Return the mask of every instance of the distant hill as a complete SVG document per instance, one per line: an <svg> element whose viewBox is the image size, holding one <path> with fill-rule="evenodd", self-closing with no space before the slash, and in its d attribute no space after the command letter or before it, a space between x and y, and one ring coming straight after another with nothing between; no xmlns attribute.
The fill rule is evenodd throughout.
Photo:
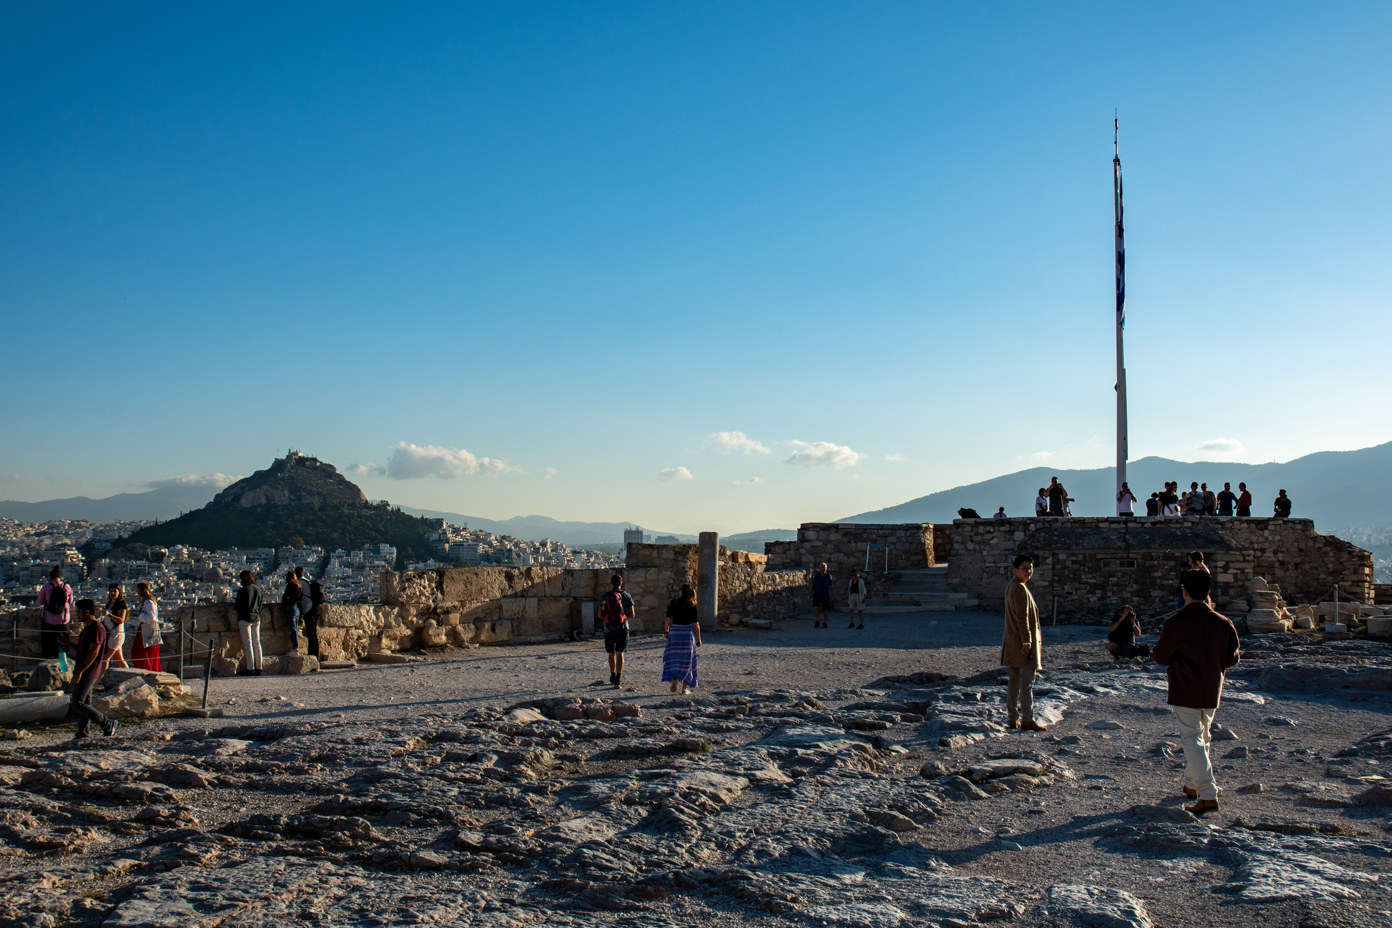
<svg viewBox="0 0 1392 928"><path fill-rule="evenodd" d="M494 520L445 511L402 507L403 512L443 519L453 524L466 525L471 529L533 541L548 539L573 547L621 551L624 530L638 525L633 522L590 522L560 521L544 516L525 516L502 520ZM789 529L772 529L723 536L720 543L731 549L762 553L764 541L795 540L797 531ZM661 536L677 537L682 543L696 543L698 535L665 532L644 527L645 534L651 539Z"/></svg>
<svg viewBox="0 0 1392 928"><path fill-rule="evenodd" d="M228 487L202 508L169 521L134 532L111 556L140 556L150 546L188 545L202 548L308 546L352 549L385 542L397 548L398 563L429 558L433 550L424 537L431 529L428 521L382 504L370 504L357 486L340 475L332 465L294 453Z"/></svg>
<svg viewBox="0 0 1392 928"><path fill-rule="evenodd" d="M1142 502L1168 480L1178 480L1186 489L1191 481L1207 482L1216 493L1226 480L1234 486L1245 480L1254 497L1253 515L1269 517L1277 490L1285 488L1294 502L1292 516L1314 519L1317 529L1328 533L1340 528L1392 521L1392 496L1383 485L1392 469L1392 441L1375 447L1345 452L1319 452L1287 462L1256 465L1213 462L1186 463L1152 456L1127 463L1127 480ZM1051 476L1057 476L1075 500L1071 508L1073 515L1094 516L1114 514L1114 468L1074 470L1038 467L923 496L895 506L845 517L837 521L862 523L951 522L961 507L975 508L984 518L1003 505L1010 516L1032 515L1037 489L1048 485Z"/></svg>
<svg viewBox="0 0 1392 928"><path fill-rule="evenodd" d="M774 541L794 541L797 537L797 530L785 529L771 529L735 534L721 538L721 543L730 549L763 554L765 542Z"/></svg>
<svg viewBox="0 0 1392 928"><path fill-rule="evenodd" d="M624 530L636 526L634 522L591 522L559 521L548 517L535 515L514 517L506 520L494 520L446 511L401 507L403 511L417 515L444 519L452 524L465 525L469 528L530 541L552 540L572 547L592 547L599 544L622 543ZM695 535L681 535L644 528L645 533L651 538L659 535L672 534L684 541L696 541Z"/></svg>
<svg viewBox="0 0 1392 928"><path fill-rule="evenodd" d="M124 493L100 499L77 497L36 502L0 501L0 518L9 518L31 523L39 523L58 520L79 520L100 523L172 519L185 512L200 508L209 502L217 491L217 486L205 485L172 485L142 493Z"/></svg>

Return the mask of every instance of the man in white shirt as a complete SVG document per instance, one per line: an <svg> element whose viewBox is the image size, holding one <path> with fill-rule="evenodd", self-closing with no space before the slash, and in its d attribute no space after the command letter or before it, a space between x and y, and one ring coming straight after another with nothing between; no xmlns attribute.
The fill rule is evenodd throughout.
<svg viewBox="0 0 1392 928"><path fill-rule="evenodd" d="M1137 498L1130 489L1127 482L1123 481L1121 489L1117 494L1117 511L1119 516L1134 516L1133 505L1137 502Z"/></svg>
<svg viewBox="0 0 1392 928"><path fill-rule="evenodd" d="M1048 515L1048 503L1047 490L1044 488L1040 488L1035 503L1035 517L1042 517Z"/></svg>

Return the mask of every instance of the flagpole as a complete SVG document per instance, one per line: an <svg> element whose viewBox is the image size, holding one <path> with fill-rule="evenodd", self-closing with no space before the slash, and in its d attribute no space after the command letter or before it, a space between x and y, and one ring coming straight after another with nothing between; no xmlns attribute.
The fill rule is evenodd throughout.
<svg viewBox="0 0 1392 928"><path fill-rule="evenodd" d="M1123 334L1125 318L1125 258L1121 164L1119 156L1119 121L1114 114L1114 204L1115 226L1116 292L1116 379L1117 425L1116 474L1116 492L1120 494L1122 485L1126 481L1126 465L1128 453L1126 381L1123 347Z"/></svg>

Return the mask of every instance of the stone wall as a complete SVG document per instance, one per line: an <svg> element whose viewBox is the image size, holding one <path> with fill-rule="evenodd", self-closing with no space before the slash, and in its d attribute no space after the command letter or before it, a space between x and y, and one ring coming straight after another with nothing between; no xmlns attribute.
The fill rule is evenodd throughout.
<svg viewBox="0 0 1392 928"><path fill-rule="evenodd" d="M357 660L377 652L424 646L463 646L489 642L494 631L487 626L462 628L443 625L436 616L417 622L413 610L404 607L375 604L349 605L324 604L320 608L317 632L322 660ZM209 604L181 607L174 618L195 640L186 646L189 663L203 664L210 647L215 675L231 675L242 665L244 654L233 604ZM260 633L266 673L300 672L305 668L303 659L290 656L290 639L282 604L276 603L263 607ZM174 673L175 653L166 649L162 654L167 669Z"/></svg>
<svg viewBox="0 0 1392 928"><path fill-rule="evenodd" d="M371 654L427 647L459 647L561 640L592 630L596 605L615 571L542 567L481 567L382 574L382 604L321 606L318 626L321 657L326 660L359 660ZM796 615L806 609L808 574L801 570L768 570L765 556L719 549L719 618L726 623ZM697 545L632 545L626 569L619 570L636 605L635 633L661 631L668 602L678 594L682 583L696 584ZM177 673L178 627L190 631L197 642L185 644L191 661L201 663L210 648L216 674L233 674L243 663L243 650L232 604L184 606L167 620L162 656L167 670ZM261 636L267 674L304 670L305 658L289 655L290 643L283 607L275 602L263 608ZM8 613L16 628L0 629L10 639L0 650L38 658L40 614L36 608Z"/></svg>
<svg viewBox="0 0 1392 928"><path fill-rule="evenodd" d="M1374 584L1373 589L1373 594L1374 598L1372 602L1379 605L1392 605L1392 584Z"/></svg>
<svg viewBox="0 0 1392 928"><path fill-rule="evenodd" d="M766 555L730 550L720 546L718 557L718 594L717 613L722 624L734 624L751 619L776 619L796 614L807 609L809 574L801 568L772 570ZM651 544L628 544L625 562L625 588L634 598L638 618L656 617L656 628L661 628L667 604L677 596L683 582L697 588L698 544L661 545ZM604 589L608 589L609 572L604 572Z"/></svg>
<svg viewBox="0 0 1392 928"><path fill-rule="evenodd" d="M935 556L935 526L924 524L805 523L799 527L797 540L788 542L766 542L765 549L769 564L772 568L814 570L822 562L828 563L832 573L843 578L853 569L867 570L867 549L869 545L869 572L883 574L886 570L886 547L888 551L888 571L922 569L932 566L942 558Z"/></svg>
<svg viewBox="0 0 1392 928"><path fill-rule="evenodd" d="M1034 555L1036 570L1031 586L1046 622L1057 615L1059 621L1110 621L1122 603L1131 603L1143 617L1159 618L1179 606L1178 582L1189 550L1203 551L1214 577L1213 599L1219 611L1246 612L1248 582L1257 575L1278 586L1288 603L1317 602L1330 598L1334 584L1339 583L1341 595L1367 603L1372 593L1372 555L1341 539L1317 534L1310 519L1241 519L1220 517L1203 519L1031 518L956 521L954 553L949 566L949 584L980 599L983 608L1000 609L1014 556L1025 551Z"/></svg>

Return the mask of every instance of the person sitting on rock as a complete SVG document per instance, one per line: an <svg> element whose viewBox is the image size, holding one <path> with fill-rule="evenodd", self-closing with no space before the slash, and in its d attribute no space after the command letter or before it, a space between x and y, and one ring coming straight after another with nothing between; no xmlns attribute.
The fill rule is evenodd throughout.
<svg viewBox="0 0 1392 928"><path fill-rule="evenodd" d="M1142 632L1135 610L1129 604L1122 606L1116 619L1109 628L1106 647L1116 660L1127 660L1137 657L1150 657L1150 647L1136 644L1136 639Z"/></svg>

